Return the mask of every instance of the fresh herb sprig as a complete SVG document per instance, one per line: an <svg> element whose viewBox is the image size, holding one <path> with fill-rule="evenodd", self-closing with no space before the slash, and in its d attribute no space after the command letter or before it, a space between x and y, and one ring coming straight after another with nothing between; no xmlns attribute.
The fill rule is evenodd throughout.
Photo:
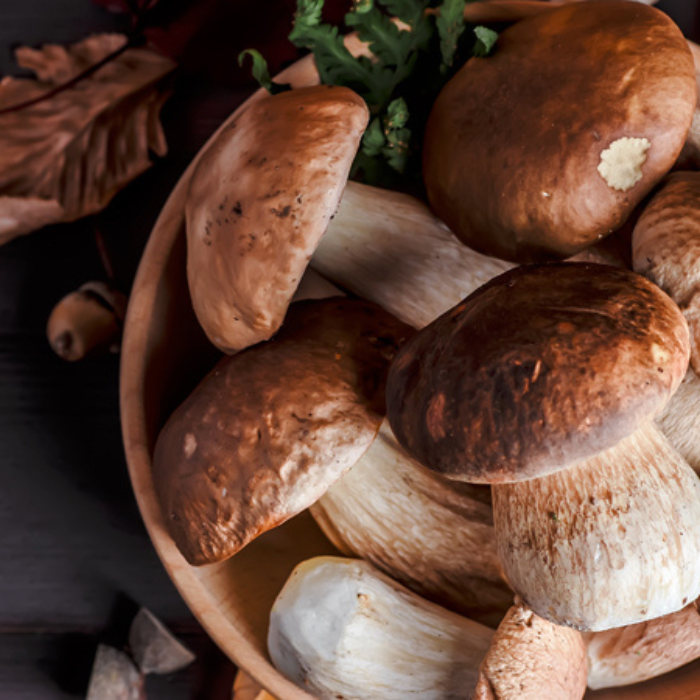
<svg viewBox="0 0 700 700"><path fill-rule="evenodd" d="M355 0L345 19L346 28L357 32L358 38L367 44L372 56L355 57L346 49L340 28L322 22L323 0L297 0L294 26L289 38L294 45L312 52L323 84L348 86L364 99L370 111L371 119L353 168L353 174L370 183L415 190L420 182L420 160L421 138L430 108L439 91L463 61L473 54L486 56L492 49L498 35L483 27L476 28L477 33L465 31L464 10L467 0L437 0L414 0ZM262 57L256 51L246 51L252 57L255 76L271 93L286 88L271 81ZM396 173L403 174L403 183Z"/></svg>

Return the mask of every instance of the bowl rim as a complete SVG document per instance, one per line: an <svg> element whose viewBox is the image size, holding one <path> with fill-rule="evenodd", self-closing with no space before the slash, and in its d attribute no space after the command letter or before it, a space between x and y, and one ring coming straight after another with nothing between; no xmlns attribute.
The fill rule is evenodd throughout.
<svg viewBox="0 0 700 700"><path fill-rule="evenodd" d="M177 548L168 531L152 478L152 456L149 452L144 390L151 339L147 330L156 304L161 273L168 255L184 228L184 203L192 173L202 155L224 129L255 101L266 95L267 91L261 88L239 105L202 147L180 178L165 203L150 235L137 270L125 318L121 352L119 397L122 437L130 480L142 519L162 564L188 607L220 649L229 656L235 664L276 697L288 700L314 700L312 696L284 677L219 611L215 601L197 575L198 569L187 562ZM306 56L282 71L277 77L297 88L319 84L319 77L311 56ZM351 37L347 44L351 50L364 50L359 41Z"/></svg>

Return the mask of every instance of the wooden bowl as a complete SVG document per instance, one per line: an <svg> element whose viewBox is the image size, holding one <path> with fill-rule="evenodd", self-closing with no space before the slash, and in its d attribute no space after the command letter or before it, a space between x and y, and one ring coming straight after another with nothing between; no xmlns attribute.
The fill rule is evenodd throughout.
<svg viewBox="0 0 700 700"><path fill-rule="evenodd" d="M281 700L311 700L311 696L276 672L265 649L270 608L289 574L299 562L316 555L337 553L306 512L253 542L228 561L202 567L192 567L182 557L168 533L152 480L152 457L156 435L168 417L220 356L207 340L194 317L186 277L186 250L184 228L184 200L195 159L171 194L155 226L143 256L132 291L123 337L120 393L123 439L132 484L144 523L166 569L191 611L222 650L266 690ZM667 675L632 687L587 693L587 698L700 700L700 661ZM311 59L302 59L280 75L280 82L290 82L295 87L314 84L319 80ZM360 43L350 37L348 47L354 54L364 50ZM247 101L259 99L261 90Z"/></svg>

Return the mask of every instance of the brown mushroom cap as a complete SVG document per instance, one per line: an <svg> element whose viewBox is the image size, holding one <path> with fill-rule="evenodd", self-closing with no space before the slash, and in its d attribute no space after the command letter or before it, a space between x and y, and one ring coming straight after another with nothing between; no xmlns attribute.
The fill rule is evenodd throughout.
<svg viewBox="0 0 700 700"><path fill-rule="evenodd" d="M308 507L368 450L380 426L384 412L384 388L388 365L410 329L372 303L354 300L334 299L297 303L290 308L285 325L274 340L222 360L172 416L159 435L154 455L154 480L171 533L182 554L194 565L227 559L259 534L276 526Z"/></svg>
<svg viewBox="0 0 700 700"><path fill-rule="evenodd" d="M618 228L659 179L671 168L683 145L692 120L697 91L692 55L680 31L665 13L639 3L615 1L574 3L524 20L501 33L492 56L470 59L438 96L427 126L424 153L424 178L433 209L464 242L481 252L522 262L569 257Z"/></svg>
<svg viewBox="0 0 700 700"><path fill-rule="evenodd" d="M682 380L687 367L689 349L687 325L678 308L658 287L630 271L594 264L560 263L516 268L492 280L418 334L404 346L392 366L387 386L388 417L399 443L425 465L454 479L493 483L523 480L552 473L612 446L634 431L638 424L659 412Z"/></svg>
<svg viewBox="0 0 700 700"><path fill-rule="evenodd" d="M225 128L199 161L191 179L186 205L188 253L187 272L194 310L209 339L224 352L233 352L270 338L281 324L293 294L313 252L337 208L368 117L366 103L354 92L344 87L318 86L298 89L256 100Z"/></svg>

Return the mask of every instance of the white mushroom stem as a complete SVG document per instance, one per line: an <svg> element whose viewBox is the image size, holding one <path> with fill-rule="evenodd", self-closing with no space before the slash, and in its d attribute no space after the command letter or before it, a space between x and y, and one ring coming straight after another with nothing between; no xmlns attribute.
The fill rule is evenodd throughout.
<svg viewBox="0 0 700 700"><path fill-rule="evenodd" d="M300 564L293 572L273 606L268 637L268 647L273 663L284 675L321 700L334 700L341 697L365 700L447 700L467 697L476 685L479 665L490 645L493 630L444 609L421 598L377 571L368 562L330 557L319 557Z"/></svg>
<svg viewBox="0 0 700 700"><path fill-rule="evenodd" d="M494 515L502 566L512 587L537 614L553 622L583 630L601 630L628 625L675 612L700 595L700 480L654 425L649 422L613 448L562 472L529 481L492 486Z"/></svg>
<svg viewBox="0 0 700 700"><path fill-rule="evenodd" d="M375 302L405 322L421 329L447 311L485 283L516 266L512 263L478 253L460 242L450 230L421 200L406 194L348 181L340 205L312 258L310 265L326 278L359 296ZM570 260L626 266L624 261L605 245L591 247Z"/></svg>
<svg viewBox="0 0 700 700"><path fill-rule="evenodd" d="M698 104L696 107L691 125L680 159L681 162L689 161L696 166L700 164L700 92L699 93ZM700 91L700 46L691 41L687 41L688 45L692 53L695 66L696 80Z"/></svg>
<svg viewBox="0 0 700 700"><path fill-rule="evenodd" d="M480 676L473 700L541 700L545 698L556 698L560 700L577 700L583 697L586 690L587 674L586 648L580 632L553 624L539 617L518 600L499 626L488 652L481 665Z"/></svg>
<svg viewBox="0 0 700 700"><path fill-rule="evenodd" d="M588 685L592 690L634 684L670 672L700 657L700 617L697 601L675 613L643 623L601 632L584 633L583 638L587 645L588 669Z"/></svg>
<svg viewBox="0 0 700 700"><path fill-rule="evenodd" d="M386 420L376 440L360 461L311 508L312 514L331 541L343 552L362 557L415 592L483 623L496 626L512 603L513 595L503 579L497 552L488 487L451 482L428 470L411 458L399 446Z"/></svg>
<svg viewBox="0 0 700 700"><path fill-rule="evenodd" d="M461 243L441 220L437 218L423 202L409 195L351 182L346 186L339 208L311 260L312 267L339 285L378 304L402 320L416 327L423 327L456 304L474 290L494 277L514 267L512 263L481 255Z"/></svg>
<svg viewBox="0 0 700 700"><path fill-rule="evenodd" d="M657 424L673 446L696 472L700 474L700 380L692 369L689 369L681 384L663 411L656 419Z"/></svg>

